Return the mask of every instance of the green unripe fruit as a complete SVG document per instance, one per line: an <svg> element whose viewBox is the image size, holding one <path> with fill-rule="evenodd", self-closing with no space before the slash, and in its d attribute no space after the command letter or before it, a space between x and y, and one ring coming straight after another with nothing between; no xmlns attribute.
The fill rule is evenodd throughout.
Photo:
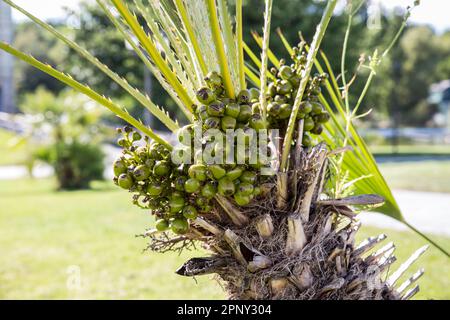
<svg viewBox="0 0 450 320"><path fill-rule="evenodd" d="M304 119L304 125L303 127L304 131L309 131L313 129L315 125L315 124L312 118L310 117Z"/></svg>
<svg viewBox="0 0 450 320"><path fill-rule="evenodd" d="M122 138L120 138L117 142L117 143L120 147L124 148L128 147L129 143L126 139Z"/></svg>
<svg viewBox="0 0 450 320"><path fill-rule="evenodd" d="M202 196L200 196L195 199L195 202L198 207L202 207L207 205L209 203L209 199L206 198Z"/></svg>
<svg viewBox="0 0 450 320"><path fill-rule="evenodd" d="M170 170L170 166L168 162L164 160L162 160L156 162L153 168L153 173L158 176L164 176L168 174Z"/></svg>
<svg viewBox="0 0 450 320"><path fill-rule="evenodd" d="M156 221L155 227L158 231L162 232L168 230L169 228L169 223L168 221L163 219L160 219Z"/></svg>
<svg viewBox="0 0 450 320"><path fill-rule="evenodd" d="M142 139L142 137L140 133L138 132L134 132L132 135L132 140L134 141L138 141Z"/></svg>
<svg viewBox="0 0 450 320"><path fill-rule="evenodd" d="M277 95L274 97L274 101L280 104L286 103L287 101L287 97L283 95Z"/></svg>
<svg viewBox="0 0 450 320"><path fill-rule="evenodd" d="M224 131L231 129L231 130L235 129L236 125L236 119L230 116L226 116L221 119L221 129Z"/></svg>
<svg viewBox="0 0 450 320"><path fill-rule="evenodd" d="M209 165L207 169L208 176L212 179L220 180L224 175L225 177L226 171L222 166L218 165Z"/></svg>
<svg viewBox="0 0 450 320"><path fill-rule="evenodd" d="M215 95L212 90L207 87L202 87L196 92L196 96L199 102L203 104L208 104L215 100Z"/></svg>
<svg viewBox="0 0 450 320"><path fill-rule="evenodd" d="M220 118L216 117L210 117L205 120L204 127L207 129L218 129L221 123Z"/></svg>
<svg viewBox="0 0 450 320"><path fill-rule="evenodd" d="M185 202L184 198L180 197L172 197L169 201L170 213L172 213L172 214L180 212L184 207L185 206Z"/></svg>
<svg viewBox="0 0 450 320"><path fill-rule="evenodd" d="M254 184L256 181L257 176L255 172L251 171L244 171L239 178L241 182L244 182Z"/></svg>
<svg viewBox="0 0 450 320"><path fill-rule="evenodd" d="M188 179L187 177L183 176L178 176L174 181L174 186L177 191L184 191L185 189L184 190L185 183Z"/></svg>
<svg viewBox="0 0 450 320"><path fill-rule="evenodd" d="M218 101L214 101L209 105L207 107L207 111L210 116L215 117L221 117L224 115L225 111L225 106L222 102Z"/></svg>
<svg viewBox="0 0 450 320"><path fill-rule="evenodd" d="M259 186L255 187L254 186L253 192L253 196L257 196L261 195L262 191L261 187L257 187Z"/></svg>
<svg viewBox="0 0 450 320"><path fill-rule="evenodd" d="M298 112L297 115L297 120L304 119L306 116L304 113L300 112Z"/></svg>
<svg viewBox="0 0 450 320"><path fill-rule="evenodd" d="M131 176L125 173L121 174L120 174L117 181L119 186L124 189L129 189L133 186L134 182Z"/></svg>
<svg viewBox="0 0 450 320"><path fill-rule="evenodd" d="M187 180L186 181L184 186L184 190L188 193L193 193L198 191L200 187L200 182L196 179L191 178Z"/></svg>
<svg viewBox="0 0 450 320"><path fill-rule="evenodd" d="M213 207L209 204L204 205L206 206L201 207L201 212L210 213L213 209Z"/></svg>
<svg viewBox="0 0 450 320"><path fill-rule="evenodd" d="M189 225L188 221L184 218L175 218L171 223L171 229L174 233L178 234L182 234L186 233L189 229Z"/></svg>
<svg viewBox="0 0 450 320"><path fill-rule="evenodd" d="M250 101L250 95L249 91L244 89L245 90L240 91L238 95L237 96L237 100L239 104L248 104Z"/></svg>
<svg viewBox="0 0 450 320"><path fill-rule="evenodd" d="M252 114L252 108L248 105L241 105L240 108L240 112L238 117L238 121L243 122L247 122L250 118Z"/></svg>
<svg viewBox="0 0 450 320"><path fill-rule="evenodd" d="M218 72L214 71L211 72L206 75L205 80L209 86L214 87L220 87L222 84L222 78L219 74Z"/></svg>
<svg viewBox="0 0 450 320"><path fill-rule="evenodd" d="M117 176L121 175L122 174L127 172L127 166L124 161L123 159L118 159L114 161L113 167L114 175Z"/></svg>
<svg viewBox="0 0 450 320"><path fill-rule="evenodd" d="M147 157L148 153L148 151L146 147L138 147L135 151L136 155L141 159L143 159Z"/></svg>
<svg viewBox="0 0 450 320"><path fill-rule="evenodd" d="M208 183L202 188L201 193L201 195L206 198L208 199L212 199L216 194L217 193L217 189L215 185L212 183Z"/></svg>
<svg viewBox="0 0 450 320"><path fill-rule="evenodd" d="M301 79L298 75L295 75L290 78L289 79L289 80L291 83L295 88L299 86ZM296 96L295 94L294 96Z"/></svg>
<svg viewBox="0 0 450 320"><path fill-rule="evenodd" d="M312 140L310 136L306 134L304 135L303 136L302 141L302 145L305 147L311 147L312 145Z"/></svg>
<svg viewBox="0 0 450 320"><path fill-rule="evenodd" d="M318 102L313 102L311 103L312 105L312 109L311 114L316 115L318 115L322 113L323 112L323 108L322 105Z"/></svg>
<svg viewBox="0 0 450 320"><path fill-rule="evenodd" d="M244 206L249 204L251 200L250 196L241 194L240 193L236 193L234 196L234 199L239 206Z"/></svg>
<svg viewBox="0 0 450 320"><path fill-rule="evenodd" d="M196 164L198 165L193 165L189 168L188 172L189 176L190 177L199 181L205 181L207 178L205 165L201 164Z"/></svg>
<svg viewBox="0 0 450 320"><path fill-rule="evenodd" d="M290 116L292 112L293 106L289 104L282 104L280 107L279 118L282 119L288 119Z"/></svg>
<svg viewBox="0 0 450 320"><path fill-rule="evenodd" d="M253 195L254 187L252 184L246 182L243 182L239 184L238 191L237 193L240 194L248 196L250 196L252 193Z"/></svg>
<svg viewBox="0 0 450 320"><path fill-rule="evenodd" d="M270 115L274 117L278 116L279 112L280 114L280 109L281 105L276 102L273 102L269 104L268 103L267 110L269 114Z"/></svg>
<svg viewBox="0 0 450 320"><path fill-rule="evenodd" d="M293 71L291 67L284 65L286 66L282 66L279 71L279 74L282 79L286 80L290 79L293 75Z"/></svg>
<svg viewBox="0 0 450 320"><path fill-rule="evenodd" d="M234 103L230 103L226 105L225 111L225 115L235 118L238 118L240 111L240 107L238 104Z"/></svg>
<svg viewBox="0 0 450 320"><path fill-rule="evenodd" d="M192 220L196 219L198 214L197 210L194 206L190 205L186 206L185 206L183 210L183 215L186 219L190 219Z"/></svg>
<svg viewBox="0 0 450 320"><path fill-rule="evenodd" d="M315 118L317 122L321 123L325 123L329 121L330 117L329 113L328 112L324 112L316 116L316 118Z"/></svg>
<svg viewBox="0 0 450 320"><path fill-rule="evenodd" d="M200 119L204 121L205 120L209 117L209 115L207 111L207 107L204 105L200 106L197 110L197 113Z"/></svg>
<svg viewBox="0 0 450 320"><path fill-rule="evenodd" d="M236 167L230 170L226 173L226 177L230 180L233 181L237 179L242 175L243 171L244 170L240 167Z"/></svg>
<svg viewBox="0 0 450 320"><path fill-rule="evenodd" d="M147 166L143 165L139 165L133 170L133 174L134 178L138 181L142 181L146 179L150 176L150 170Z"/></svg>
<svg viewBox="0 0 450 320"><path fill-rule="evenodd" d="M260 91L256 88L252 88L250 89L249 90L250 98L250 102L256 100L258 100L260 95Z"/></svg>
<svg viewBox="0 0 450 320"><path fill-rule="evenodd" d="M225 177L224 177L218 181L218 193L224 196L230 196L234 194L235 192L235 184L229 178Z"/></svg>
<svg viewBox="0 0 450 320"><path fill-rule="evenodd" d="M261 106L259 102L257 102L253 104L252 107L252 114L256 114L256 113L260 114L261 112Z"/></svg>
<svg viewBox="0 0 450 320"><path fill-rule="evenodd" d="M321 94L321 88L319 86L315 86L311 88L310 89L310 93L315 96L317 96Z"/></svg>
<svg viewBox="0 0 450 320"><path fill-rule="evenodd" d="M266 94L271 97L274 97L275 96L277 92L277 88L274 82L272 82L268 84Z"/></svg>
<svg viewBox="0 0 450 320"><path fill-rule="evenodd" d="M277 92L280 94L284 95L288 94L292 91L293 87L291 83L290 82L286 80L282 80L278 85L277 88Z"/></svg>
<svg viewBox="0 0 450 320"><path fill-rule="evenodd" d="M320 135L323 131L323 127L320 123L316 123L313 129L309 131L313 134L318 135Z"/></svg>
<svg viewBox="0 0 450 320"><path fill-rule="evenodd" d="M253 114L250 119L249 122L250 127L256 130L261 130L266 128L266 124L261 115L259 114Z"/></svg>
<svg viewBox="0 0 450 320"><path fill-rule="evenodd" d="M157 196L161 195L164 189L164 188L160 183L156 183L156 182L154 183L150 183L147 187L147 193L151 196Z"/></svg>
<svg viewBox="0 0 450 320"><path fill-rule="evenodd" d="M303 113L304 114L309 114L312 110L313 106L312 105L309 101L302 101L299 107L299 112Z"/></svg>

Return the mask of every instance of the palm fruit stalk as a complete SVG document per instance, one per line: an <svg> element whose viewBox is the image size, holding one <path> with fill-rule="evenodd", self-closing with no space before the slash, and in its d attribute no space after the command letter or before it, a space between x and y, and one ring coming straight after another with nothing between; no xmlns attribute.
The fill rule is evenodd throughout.
<svg viewBox="0 0 450 320"><path fill-rule="evenodd" d="M255 37L262 50L261 61L242 40L242 0L236 1L236 19L232 19L226 1L151 1L146 5L136 0L131 7L122 0L97 1L99 6L173 100L189 123L182 128L168 113L81 47L10 0L3 0L58 38L107 76L164 124L184 147L199 147L200 152L190 153L181 163L174 161L175 143L167 140L135 118L119 104L72 77L19 51L5 43L0 43L1 49L47 73L106 107L129 124L118 132L121 136L118 142L123 154L113 164L115 184L131 193L132 203L155 216L155 225L143 234L150 239L148 248L157 252L180 251L199 243L211 254L187 261L176 272L183 276L218 275L231 299L410 299L419 290L416 281L424 273L421 269L400 285L398 280L427 248L421 248L394 272L389 271L395 260L393 243L379 247L386 235L371 237L358 244L354 240L360 226L356 214L363 208L378 206L379 211L406 223L372 156L354 127L341 97L341 90L325 56L320 61L316 55L338 0L329 0L310 47L303 41L293 47L279 34L290 55L290 63L276 58L270 50L272 0L265 0L264 37ZM262 174L275 164L259 158L250 164L248 153L235 151L211 133L241 132L246 143L252 140L251 131L279 129L282 147L272 152L282 163L276 175ZM358 196L336 194L334 185L345 183L349 177ZM259 76L244 64L244 51L259 68ZM372 60L369 84L380 61L375 54ZM204 156L205 152L221 161L210 163ZM224 159L223 150L232 155ZM240 155L245 161L238 161Z"/></svg>

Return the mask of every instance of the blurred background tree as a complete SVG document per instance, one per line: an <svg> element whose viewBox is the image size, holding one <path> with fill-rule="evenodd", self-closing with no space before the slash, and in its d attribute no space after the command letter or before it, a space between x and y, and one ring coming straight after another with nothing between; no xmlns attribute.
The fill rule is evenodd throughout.
<svg viewBox="0 0 450 320"><path fill-rule="evenodd" d="M33 168L33 162L37 160L44 161L52 166L56 175L59 189L79 189L88 188L92 180L102 180L105 167L103 162L104 156L101 146L108 129L99 121L103 114L103 108L92 101L84 95L69 90L65 90L56 95L41 86L33 93L25 95L20 109L29 116L28 121L30 130L25 136L27 143L31 163L28 167Z"/></svg>

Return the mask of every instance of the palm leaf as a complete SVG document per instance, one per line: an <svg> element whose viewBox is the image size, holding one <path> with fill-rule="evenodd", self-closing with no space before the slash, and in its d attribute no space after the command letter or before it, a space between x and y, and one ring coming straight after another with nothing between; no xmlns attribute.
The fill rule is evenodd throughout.
<svg viewBox="0 0 450 320"><path fill-rule="evenodd" d="M49 65L43 63L31 56L23 53L3 42L0 42L0 49L8 53L42 71L64 83L102 105L124 120L156 141L165 145L171 149L171 145L158 135L151 129L147 127L140 121L131 116L126 110L115 104L112 100L97 93L85 85L78 82L69 75L63 73L55 69Z"/></svg>
<svg viewBox="0 0 450 320"><path fill-rule="evenodd" d="M152 114L164 124L170 131L176 131L179 127L177 123L171 119L171 117L162 109L153 103L149 97L144 95L138 90L129 84L126 79L122 78L110 69L109 67L102 63L95 57L85 49L81 47L73 41L69 39L55 29L55 28L39 19L24 9L18 6L13 2L9 0L3 0L9 5L25 15L35 23L51 33L56 37L65 43L80 55L108 76L125 90L145 107Z"/></svg>

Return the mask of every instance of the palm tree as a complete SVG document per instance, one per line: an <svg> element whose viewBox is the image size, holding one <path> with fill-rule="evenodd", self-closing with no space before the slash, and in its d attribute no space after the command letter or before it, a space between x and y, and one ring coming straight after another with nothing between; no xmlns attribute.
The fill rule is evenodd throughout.
<svg viewBox="0 0 450 320"><path fill-rule="evenodd" d="M375 52L369 66L371 70L366 86L357 105L351 110L346 94L349 87L343 71L341 88L325 56L319 48L338 0L329 0L310 47L303 41L294 46L290 46L279 29L278 33L292 58L292 64L276 58L270 50L272 0L266 0L264 35L253 34L262 49L260 60L242 40L243 24L242 0L237 0L235 16L231 17L226 0L199 0L133 1L133 10L122 0L97 0L98 4L139 57L172 98L191 124L182 128L161 108L85 50L56 30L8 0L3 0L60 39L108 76L179 137L187 137L188 144L205 141L195 138L194 130L216 129L219 133L231 129L280 129L282 144L272 152L279 158L276 175L267 177L258 171L269 162L253 164L208 164L196 155L188 158L195 164L175 164L169 160L175 145L164 139L113 101L71 77L1 42L1 49L49 74L105 106L132 126L120 130L124 136L119 142L124 154L114 163L115 183L133 193L133 203L151 211L157 218L156 227L144 233L150 238L150 248L156 251L181 250L199 241L211 252L210 256L191 259L177 270L179 275L192 276L216 273L223 282L230 298L235 299L410 299L418 290L415 281L423 274L422 269L398 287L397 280L427 248L421 248L385 281L383 276L394 261L395 246L391 243L374 252L370 250L385 239L384 235L368 238L357 246L354 239L360 225L354 215L363 208L379 206L377 210L406 223L390 190L352 121L360 116L356 112L382 58L389 50L390 46L380 55ZM349 20L358 11L364 1L349 9ZM350 30L349 26L344 43L342 70L345 70L345 49ZM141 16L150 32L146 33L137 16ZM244 52L250 59L249 63L244 61ZM395 37L393 43L404 27L404 23ZM310 75L314 68L319 74ZM217 153L218 141L213 148Z"/></svg>

